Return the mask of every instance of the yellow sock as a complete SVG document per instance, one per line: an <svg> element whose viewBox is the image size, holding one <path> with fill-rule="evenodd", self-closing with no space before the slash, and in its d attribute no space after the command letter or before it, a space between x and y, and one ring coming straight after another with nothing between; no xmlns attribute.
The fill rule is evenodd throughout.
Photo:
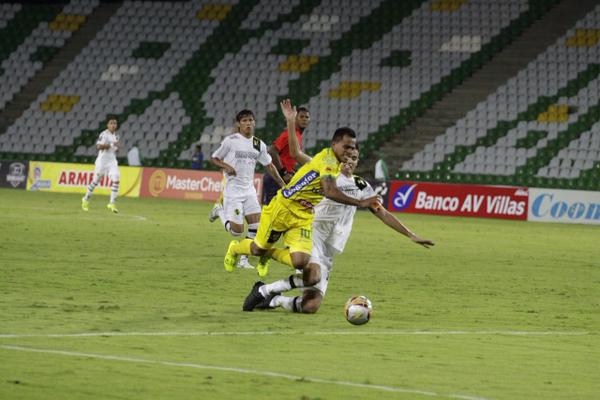
<svg viewBox="0 0 600 400"><path fill-rule="evenodd" d="M242 240L236 245L232 246L232 251L236 256L239 255L251 255L251 244L254 240L250 239L247 238Z"/></svg>
<svg viewBox="0 0 600 400"><path fill-rule="evenodd" d="M285 264L291 267L291 268L295 268L293 266L289 248L281 249L277 248L273 248L275 249L272 249L271 258L272 258L278 261L283 264Z"/></svg>

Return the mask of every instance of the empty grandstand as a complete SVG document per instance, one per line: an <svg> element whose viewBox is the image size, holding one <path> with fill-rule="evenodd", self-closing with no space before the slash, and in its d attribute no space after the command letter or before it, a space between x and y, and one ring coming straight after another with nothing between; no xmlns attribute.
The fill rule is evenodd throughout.
<svg viewBox="0 0 600 400"><path fill-rule="evenodd" d="M125 149L137 144L149 166L187 167L194 147L200 142L207 157L231 130L233 116L241 108L253 108L257 117L257 135L269 142L284 128L277 102L287 97L310 108L314 121L304 141L309 149L324 145L335 127L347 125L357 129L367 172L378 154L391 164L395 177L429 181L529 185L591 189L600 188L600 117L598 97L600 10L584 2L577 8L582 17L557 36L548 31L550 43L540 54L522 53L523 67L496 87L478 92L482 99L463 111L448 114L433 131L413 123L442 100L461 91L462 84L483 67L491 66L504 49L522 39L537 21L541 22L559 7L573 6L574 0L410 0L401 2L389 0L293 0L284 4L275 0L180 1L176 2L142 1L109 2L74 0L50 5L31 2L3 3L0 24L0 158L91 163L96 155L95 140L108 115L116 115L120 121Z"/></svg>

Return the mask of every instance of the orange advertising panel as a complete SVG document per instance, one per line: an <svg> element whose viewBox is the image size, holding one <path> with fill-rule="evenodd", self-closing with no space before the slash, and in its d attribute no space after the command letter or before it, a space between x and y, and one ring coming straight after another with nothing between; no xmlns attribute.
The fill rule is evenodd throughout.
<svg viewBox="0 0 600 400"><path fill-rule="evenodd" d="M140 197L152 197L191 200L201 200L214 201L219 198L224 187L223 176L222 172L155 168L143 168L142 182L140 192ZM254 183L259 199L262 188L262 174L255 174Z"/></svg>

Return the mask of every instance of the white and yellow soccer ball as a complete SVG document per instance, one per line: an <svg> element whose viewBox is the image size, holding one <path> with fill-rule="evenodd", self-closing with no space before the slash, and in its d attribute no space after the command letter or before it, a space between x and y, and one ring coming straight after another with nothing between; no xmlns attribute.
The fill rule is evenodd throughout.
<svg viewBox="0 0 600 400"><path fill-rule="evenodd" d="M347 321L352 324L357 325L361 325L365 324L370 321L372 310L372 303L366 296L360 295L358 296L352 296L345 304L344 309L344 313Z"/></svg>

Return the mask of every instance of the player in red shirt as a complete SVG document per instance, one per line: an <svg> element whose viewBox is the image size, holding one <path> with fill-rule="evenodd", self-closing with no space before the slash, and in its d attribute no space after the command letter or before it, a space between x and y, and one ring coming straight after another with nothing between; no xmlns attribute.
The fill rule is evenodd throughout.
<svg viewBox="0 0 600 400"><path fill-rule="evenodd" d="M271 155L273 164L278 170L284 181L288 183L292 177L295 171L295 167L297 163L295 159L291 157L288 144L288 132L286 128L268 149L269 154ZM308 127L310 120L310 114L307 108L303 107L298 107L296 121L296 135L301 148L302 148L302 137L304 130ZM276 181L268 174L264 174L263 185L263 204L268 204L280 188Z"/></svg>

